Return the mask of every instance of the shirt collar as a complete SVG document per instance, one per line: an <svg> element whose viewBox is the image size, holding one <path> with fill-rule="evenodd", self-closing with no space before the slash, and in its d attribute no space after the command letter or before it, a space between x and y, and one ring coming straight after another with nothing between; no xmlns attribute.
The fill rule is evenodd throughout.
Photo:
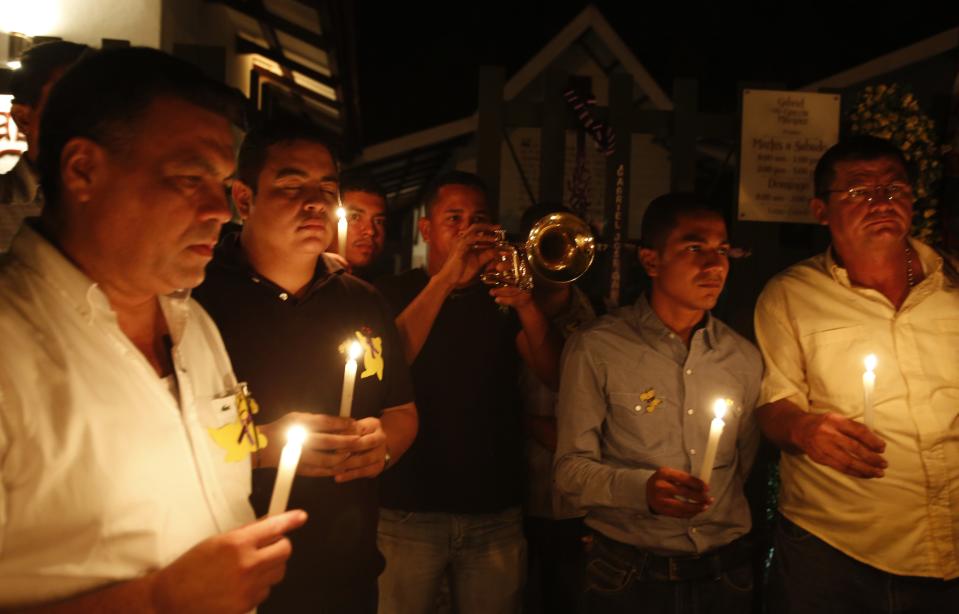
<svg viewBox="0 0 959 614"><path fill-rule="evenodd" d="M249 261L241 243L241 227L231 225L226 228L217 247L213 265L245 275L256 284L261 284L265 283L276 289L277 294L283 300L287 300L290 296L285 290L258 272ZM302 297L307 297L333 279L345 273L345 269L335 256L323 252L317 262L313 277Z"/></svg>
<svg viewBox="0 0 959 614"><path fill-rule="evenodd" d="M38 231L39 218L28 218L21 226L11 245L10 252L12 256L52 286L78 310L83 317L90 319L98 312L112 312L106 296L95 282L88 277L56 247Z"/></svg>
<svg viewBox="0 0 959 614"><path fill-rule="evenodd" d="M921 241L911 238L907 239L917 258L927 279L937 287L941 287L943 280L943 258L932 248ZM848 288L852 285L850 281L847 269L838 263L835 258L833 245L830 245L824 254L826 269L835 281L841 285Z"/></svg>
<svg viewBox="0 0 959 614"><path fill-rule="evenodd" d="M665 325L649 304L647 297L644 293L637 300L635 305L636 325L648 334L658 339L666 341L674 339L678 340L678 336ZM718 341L716 320L708 310L705 314L704 320L696 330L703 329L703 339L708 349L714 349Z"/></svg>
<svg viewBox="0 0 959 614"><path fill-rule="evenodd" d="M39 218L28 218L22 225L11 246L11 255L49 284L79 312L81 316L89 322L99 316L115 322L115 313L107 297L98 284L87 276L38 230ZM190 294L190 289L176 291L167 296L158 297L168 321L174 341L179 339L186 324L189 311L185 305Z"/></svg>

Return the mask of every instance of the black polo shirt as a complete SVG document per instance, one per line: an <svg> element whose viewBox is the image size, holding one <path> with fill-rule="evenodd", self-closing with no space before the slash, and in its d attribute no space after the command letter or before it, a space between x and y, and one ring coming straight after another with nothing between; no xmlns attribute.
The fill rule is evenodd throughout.
<svg viewBox="0 0 959 614"><path fill-rule="evenodd" d="M493 513L521 504L525 463L522 450L521 399L518 384L520 359L514 342L521 327L513 310L499 307L489 294L489 287L480 283L454 291L444 302L420 352L411 367L420 428L412 447L381 480L381 504L388 508L407 511L458 513ZM397 315L428 285L429 277L423 269L416 269L398 276L377 280L377 285Z"/></svg>
<svg viewBox="0 0 959 614"><path fill-rule="evenodd" d="M382 410L413 401L410 379L390 309L372 286L344 272L333 260L321 258L314 277L301 299L293 296L251 268L240 246L239 233L225 235L217 248L203 284L192 293L217 323L238 379L247 383L260 408L255 418L260 424L274 421L292 410L338 415L346 357L339 350L346 340L360 340L367 351L358 363L352 410L353 418L380 417ZM378 514L377 480L364 478L337 485L331 478L295 477L289 507L306 509L310 516L306 526L292 534L293 553L284 582L272 592L271 601L298 587L313 594L315 598L302 606L335 603L334 595L374 581L384 566L376 545ZM258 469L253 471L253 494L251 500L258 516L266 513L276 476L276 469Z"/></svg>

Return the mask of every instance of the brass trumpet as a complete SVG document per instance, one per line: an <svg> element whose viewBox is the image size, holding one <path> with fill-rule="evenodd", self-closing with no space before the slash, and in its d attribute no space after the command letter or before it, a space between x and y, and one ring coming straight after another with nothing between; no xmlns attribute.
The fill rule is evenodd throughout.
<svg viewBox="0 0 959 614"><path fill-rule="evenodd" d="M583 220L569 213L560 212L550 214L537 221L531 229L526 242L518 247L508 242L504 230L496 230L496 241L493 246L497 255L480 278L486 284L499 287L508 286L528 291L533 288L535 275L551 283L571 283L584 274L592 264L596 249L594 237L589 227Z"/></svg>

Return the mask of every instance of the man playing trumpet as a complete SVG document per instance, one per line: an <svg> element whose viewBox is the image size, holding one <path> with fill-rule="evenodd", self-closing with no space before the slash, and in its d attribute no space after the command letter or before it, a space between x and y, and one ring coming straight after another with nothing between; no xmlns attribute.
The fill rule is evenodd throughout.
<svg viewBox="0 0 959 614"><path fill-rule="evenodd" d="M484 183L475 175L454 171L439 178L426 193L427 215L419 221L419 229L429 249L426 269L416 269L380 283L380 289L398 315L396 322L411 369L420 421L419 437L407 453L382 480L379 545L388 563L380 581L380 612L430 612L443 576L448 576L457 612L516 612L520 611L527 548L522 531L522 443L520 395L516 375L521 358L546 382L555 383L559 342L529 292L510 287L488 289L478 277L493 257L493 232Z"/></svg>

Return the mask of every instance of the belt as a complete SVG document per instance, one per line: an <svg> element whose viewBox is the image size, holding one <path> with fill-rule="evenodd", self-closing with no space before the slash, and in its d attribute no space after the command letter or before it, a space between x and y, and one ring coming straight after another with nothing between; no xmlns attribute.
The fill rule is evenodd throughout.
<svg viewBox="0 0 959 614"><path fill-rule="evenodd" d="M664 556L613 540L595 531L594 538L622 554L628 553L640 577L647 580L668 581L684 581L716 578L728 570L740 567L751 562L753 551L752 542L747 536L741 537L726 545L706 553L698 555Z"/></svg>

